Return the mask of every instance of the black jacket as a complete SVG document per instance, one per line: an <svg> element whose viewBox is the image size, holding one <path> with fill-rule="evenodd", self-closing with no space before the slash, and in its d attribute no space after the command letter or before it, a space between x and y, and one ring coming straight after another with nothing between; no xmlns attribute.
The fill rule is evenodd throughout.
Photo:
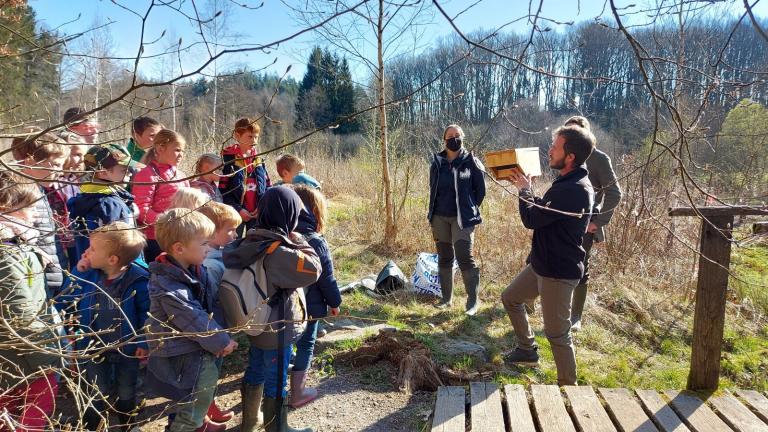
<svg viewBox="0 0 768 432"><path fill-rule="evenodd" d="M451 162L451 168L455 190L455 198L457 202L457 218L459 227L463 229L480 224L482 220L479 209L486 194L486 189L484 177L484 168L481 162L463 148L458 157ZM430 196L428 214L428 219L431 223L437 198L437 188L440 172L440 165L448 163L445 149L441 153L435 154L430 169Z"/></svg>
<svg viewBox="0 0 768 432"><path fill-rule="evenodd" d="M594 199L594 193L585 168L581 166L563 176L558 177L542 198L535 197L530 190L520 191L519 210L524 227L534 230L531 250L528 261L539 276L561 279L581 279L584 269L585 251L582 246L582 240L590 220ZM577 217L550 210L542 207L546 207L570 213L579 213L583 216Z"/></svg>

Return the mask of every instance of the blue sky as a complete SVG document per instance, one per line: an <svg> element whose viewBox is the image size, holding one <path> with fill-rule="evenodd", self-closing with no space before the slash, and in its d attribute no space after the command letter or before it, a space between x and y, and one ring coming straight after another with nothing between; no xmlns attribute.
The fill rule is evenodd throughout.
<svg viewBox="0 0 768 432"><path fill-rule="evenodd" d="M107 0L29 0L42 24L50 29L54 28L65 34L74 34L92 28L95 22L109 23L106 29L113 41L115 54L120 57L134 58L138 52L141 28L141 18L125 9L129 8L140 14L146 14L151 0L114 0L117 4ZM327 0L264 0L260 8L261 1L239 0L231 3L247 4L250 8L234 7L225 31L231 35L230 44L265 44L284 38L303 28L292 19L287 3L301 5L308 1L327 2ZM290 65L292 76L299 78L303 75L305 62L311 48L318 40L315 34L310 33L281 45L267 54L261 52L239 53L223 58L218 65L220 70L241 66L281 73ZM196 33L197 27L178 12L163 6L155 6L149 15L145 28L145 41L159 41L145 47L145 54L156 54L164 47L181 38L185 46L201 39ZM459 16L455 23L464 31L469 32L482 28L496 28L528 13L528 2L516 0L483 0ZM541 15L559 21L585 21L593 19L604 11L603 1L545 0ZM449 24L430 4L433 16L419 41L420 48L428 48L432 42L453 32ZM200 66L208 55L201 49L193 49L183 55L184 70L192 70ZM477 0L444 0L439 2L452 16L474 4ZM140 62L139 71L146 76L158 76L160 68L158 61L146 61ZM180 0L175 3L186 13L194 13L191 0ZM756 15L763 17L768 16L768 1L764 1L755 8ZM365 69L359 65L352 71L360 81L365 79ZM197 0L194 4L203 14L209 0ZM527 28L525 20L507 27L518 31ZM632 4L643 5L643 0L633 1L617 1L618 6ZM374 54L369 41L360 48L367 53ZM735 1L733 7L739 7L742 1ZM223 4L232 0L217 0ZM83 50L75 44L73 50Z"/></svg>

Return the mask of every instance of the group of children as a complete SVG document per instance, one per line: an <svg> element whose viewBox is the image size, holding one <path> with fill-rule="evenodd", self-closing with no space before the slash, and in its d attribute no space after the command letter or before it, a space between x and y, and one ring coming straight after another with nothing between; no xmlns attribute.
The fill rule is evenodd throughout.
<svg viewBox="0 0 768 432"><path fill-rule="evenodd" d="M290 362L291 406L298 407L317 397L317 391L306 386L306 374L309 370L320 317L338 313L341 301L328 245L322 235L325 224L325 200L315 179L303 172L305 164L294 155L283 155L275 162L282 184L273 186L266 166L256 151L260 129L257 123L244 117L234 124L234 143L219 154L205 153L196 160L194 176L188 176L178 168L185 156L185 138L148 117L136 118L127 148L116 143L89 145L75 127L89 118L75 115L62 135L32 131L12 141L13 169L0 172L0 311L5 327L0 333L0 395L0 430L49 430L59 383L77 381L83 402L82 426L89 430L139 430L140 394L162 396L174 402L167 431L223 431L234 413L219 408L213 398L224 358L238 348L217 294L227 268L245 268L263 252L269 299L281 299L285 316L270 316L268 330L250 338L249 361L242 382L242 431L289 431L284 404ZM140 380L141 365L146 365L146 377ZM116 414L118 422L110 421L110 413Z"/></svg>

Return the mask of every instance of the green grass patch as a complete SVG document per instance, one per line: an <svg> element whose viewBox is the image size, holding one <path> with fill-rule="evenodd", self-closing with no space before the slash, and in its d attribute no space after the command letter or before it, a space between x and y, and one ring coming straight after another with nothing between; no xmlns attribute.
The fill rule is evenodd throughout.
<svg viewBox="0 0 768 432"><path fill-rule="evenodd" d="M731 277L729 283L742 301L750 301L764 313L768 313L768 245L762 244L757 244L749 247L736 249L732 256L732 263L731 268L734 276Z"/></svg>
<svg viewBox="0 0 768 432"><path fill-rule="evenodd" d="M588 309L584 327L574 336L579 384L607 387L647 388L660 390L685 388L689 370L692 317L693 308L681 306L686 303L681 294L676 295L653 286L654 280L632 280L637 286L614 284L599 290L599 308ZM463 314L464 293L461 281L457 280L453 309L436 310L431 299L403 294L379 300L359 291L344 295L343 311L353 317L373 319L369 323L385 322L399 329L413 332L416 338L431 350L435 361L454 370L468 372L477 370L492 371L495 381L501 385L508 384L557 383L557 375L550 344L544 335L540 309L530 317L541 359L540 368L513 367L504 363L502 353L515 347L515 337L507 316L498 299L504 284L492 282L485 286L481 297L483 304L478 316L470 317ZM768 324L746 325L743 317L728 315L724 341L721 388L750 388L765 391L768 387ZM369 249L351 246L334 251L340 280L359 279L386 260ZM734 258L734 270L760 284L767 284L768 247L762 246L740 249ZM443 349L444 342L461 340L485 346L489 361L479 362L468 356L449 355ZM736 291L756 304L763 302L768 311L768 289L735 284ZM358 348L363 340L352 340L330 347L330 355ZM638 317L622 289L632 290L633 302L643 301L648 313ZM364 379L373 385L383 377L367 371ZM599 314L611 314L610 319L599 319Z"/></svg>

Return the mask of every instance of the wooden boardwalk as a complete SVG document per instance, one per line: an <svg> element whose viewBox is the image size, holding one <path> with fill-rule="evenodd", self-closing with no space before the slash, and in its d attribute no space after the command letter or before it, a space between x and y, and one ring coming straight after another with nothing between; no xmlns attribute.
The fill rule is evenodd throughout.
<svg viewBox="0 0 768 432"><path fill-rule="evenodd" d="M431 431L438 432L698 432L768 432L768 396L757 391L743 390L732 392L720 392L704 401L693 394L676 391L657 392L653 390L597 389L587 386L567 386L562 388L552 385L532 385L527 389L520 385L507 385L502 388L492 382L472 382L468 391L463 387L442 387L438 389Z"/></svg>

